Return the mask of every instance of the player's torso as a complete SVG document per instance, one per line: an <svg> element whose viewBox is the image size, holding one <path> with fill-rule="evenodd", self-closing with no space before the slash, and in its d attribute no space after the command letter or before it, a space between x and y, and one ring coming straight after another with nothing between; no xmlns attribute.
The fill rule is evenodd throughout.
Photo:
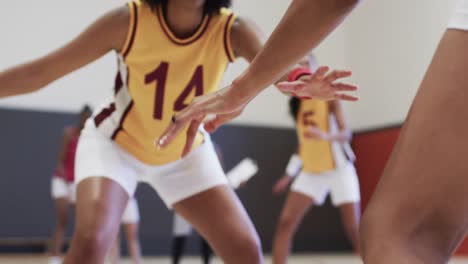
<svg viewBox="0 0 468 264"><path fill-rule="evenodd" d="M329 107L328 102L317 100L303 100L302 99L297 121L297 129L299 141L299 153L303 162L303 170L306 172L315 173L319 173L335 169L335 164L331 145L329 141L311 139L306 137L306 135L309 131L311 127L315 127L325 132L329 133Z"/></svg>
<svg viewBox="0 0 468 264"><path fill-rule="evenodd" d="M220 15L206 16L197 30L190 38L182 39L175 37L168 27L161 9L154 10L139 1L129 4L134 13L133 29L119 59L119 74L116 81L116 94L113 107L109 107L110 111L120 112L120 120L114 122L115 130L107 132L118 144L137 158L145 163L158 165L174 161L180 158L185 141L185 132L181 133L179 137L164 150L157 150L154 144L154 140L159 137L170 123L173 115L184 108L197 96L215 91L219 86L232 54L228 37L232 23L233 17L229 11L223 10ZM203 140L201 133L197 138L195 144L199 145Z"/></svg>

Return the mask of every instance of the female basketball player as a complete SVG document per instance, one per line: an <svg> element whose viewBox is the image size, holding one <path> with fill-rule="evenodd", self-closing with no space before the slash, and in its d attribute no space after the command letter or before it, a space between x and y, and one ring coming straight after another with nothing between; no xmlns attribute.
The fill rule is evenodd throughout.
<svg viewBox="0 0 468 264"><path fill-rule="evenodd" d="M238 199L227 185L227 181L217 159L209 136L194 126L184 129L191 134L195 131L195 137L189 139L196 149L188 153L189 148L185 148L186 136L175 137L172 144L164 149L155 148L153 142L171 122L173 114L182 110L190 103L194 96L208 93L217 88L228 63L236 57L244 57L251 62L263 45L253 26L244 20L237 18L229 11L221 8L229 6L229 0L194 1L178 0L135 0L124 7L113 10L98 20L74 40L62 48L42 58L23 64L0 73L0 98L36 91L51 82L97 59L110 51L116 51L119 59L113 99L99 109L87 123L81 134L76 156L77 198L77 219L76 228L65 263L102 263L118 231L119 221L129 198L133 196L138 181L146 181L157 191L168 207L172 207L193 225L209 242L218 255L227 263L262 263L260 242L252 223ZM331 77L349 76L348 72L339 71ZM322 80L314 84L321 87L329 85ZM343 89L354 89L354 87L343 84Z"/></svg>
<svg viewBox="0 0 468 264"><path fill-rule="evenodd" d="M358 179L353 165L344 152L343 143L349 141L351 134L346 124L340 101L302 100L292 97L290 101L290 111L297 124L297 129L299 141L299 156L295 153L291 158L284 176L274 185L274 193L283 192L299 173L293 185L283 208L277 228L273 248L273 263L287 263L287 257L289 253L293 236L304 215L312 205L322 205L325 201L326 196L330 193L334 205L340 208L341 216L345 230L356 251L359 251L358 231L360 212L360 195Z"/></svg>
<svg viewBox="0 0 468 264"><path fill-rule="evenodd" d="M51 194L55 202L57 213L56 225L50 248L50 264L57 264L62 263L60 256L63 240L68 222L68 209L76 200L76 186L74 182L75 156L80 132L83 128L87 119L92 116L92 111L89 106L85 106L80 112L78 125L65 128L56 170L52 182ZM136 199L132 198L126 208L122 218L122 222L126 236L130 254L134 264L141 263L141 256L138 235L139 215L139 211ZM118 240L110 257L112 263L117 263L120 256L120 244Z"/></svg>
<svg viewBox="0 0 468 264"><path fill-rule="evenodd" d="M468 64L468 51L466 47L468 40L468 0L457 0L455 11L448 28L441 41L412 106L399 139L380 183L364 215L361 227L363 254L366 263L413 263L446 263L468 230L468 191L467 164L464 159L468 154L468 124L459 120L468 114L466 89L468 81L465 77ZM215 94L200 98L178 115L158 142L162 146L168 145L186 123L196 124L201 117L208 114L217 114L216 120L210 123L214 128L236 117L250 100L309 50L319 44L351 10L358 0L313 1L305 0L295 0L292 5L256 60L231 86ZM321 90L314 86L312 80L304 82L295 82L281 85L282 91L292 91L301 96L308 96L330 94L328 89ZM284 42L293 44L285 49Z"/></svg>

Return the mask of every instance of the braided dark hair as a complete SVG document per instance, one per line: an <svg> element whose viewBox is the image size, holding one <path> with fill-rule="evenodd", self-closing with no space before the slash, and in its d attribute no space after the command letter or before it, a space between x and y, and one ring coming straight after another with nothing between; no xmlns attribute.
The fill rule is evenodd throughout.
<svg viewBox="0 0 468 264"><path fill-rule="evenodd" d="M289 101L289 110L290 114L294 119L296 122L298 118L298 115L301 103L301 100L296 97L291 97Z"/></svg>

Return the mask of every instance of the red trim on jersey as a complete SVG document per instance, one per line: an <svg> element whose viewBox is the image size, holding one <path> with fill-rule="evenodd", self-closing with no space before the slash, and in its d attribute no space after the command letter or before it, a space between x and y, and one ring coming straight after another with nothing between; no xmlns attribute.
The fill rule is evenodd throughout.
<svg viewBox="0 0 468 264"><path fill-rule="evenodd" d="M122 116L120 119L119 124L115 131L113 133L111 137L112 140L114 140L119 132L122 130L123 126L123 124L128 114L132 108L134 104L134 102L132 99L124 111ZM128 72L127 74L127 78L126 82L128 86L130 76L130 72Z"/></svg>
<svg viewBox="0 0 468 264"><path fill-rule="evenodd" d="M161 7L157 7L157 17L159 21L161 27L163 31L170 41L175 44L183 46L192 44L193 43L202 37L208 28L209 25L211 20L211 16L210 15L206 15L199 26L195 31L195 33L188 37L184 38L178 38L171 30L166 20L166 18L163 11Z"/></svg>
<svg viewBox="0 0 468 264"><path fill-rule="evenodd" d="M229 45L228 40L230 36L227 34L231 31L229 31L229 26L231 22L231 21L234 17L234 14L231 14L228 18L227 22L224 29L224 48L228 58L230 62L234 62L235 58L232 57L229 49Z"/></svg>
<svg viewBox="0 0 468 264"><path fill-rule="evenodd" d="M116 140L115 139L118 133L122 130L124 121L126 118L128 114L132 108L134 104L133 100L132 100L127 107L124 112L122 117L121 118L119 122L119 126L118 127L114 132L111 137L112 140Z"/></svg>
<svg viewBox="0 0 468 264"><path fill-rule="evenodd" d="M132 2L132 6L134 11L134 21L132 29L131 28L132 32L130 39L130 41L125 51L123 53L122 51L123 57L124 58L126 58L128 55L134 43L136 33L138 24L138 16L137 7L135 2Z"/></svg>
<svg viewBox="0 0 468 264"><path fill-rule="evenodd" d="M123 86L123 83L120 71L118 71L115 79L114 93L116 94L120 91Z"/></svg>
<svg viewBox="0 0 468 264"><path fill-rule="evenodd" d="M99 114L95 116L94 120L96 128L97 127L99 127L101 123L111 115L116 109L115 103L111 103L109 106L109 107L103 109Z"/></svg>

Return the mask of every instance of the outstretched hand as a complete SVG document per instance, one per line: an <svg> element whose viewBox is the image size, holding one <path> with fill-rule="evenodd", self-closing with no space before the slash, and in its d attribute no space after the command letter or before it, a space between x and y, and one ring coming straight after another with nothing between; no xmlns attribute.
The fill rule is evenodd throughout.
<svg viewBox="0 0 468 264"><path fill-rule="evenodd" d="M251 98L247 95L241 94L244 89L240 89L232 84L216 92L198 97L187 107L178 114L173 117L173 121L157 141L156 144L158 148L163 148L169 145L180 132L188 126L186 143L182 155L184 156L189 153L191 149L201 123L205 122L204 127L210 133L215 131L222 125L230 121L240 115ZM315 73L310 76L304 77L297 81L293 82L281 82L276 85L282 91L299 97L314 98L324 100L342 100L355 101L359 99L354 96L341 93L347 91L353 91L357 90L357 86L336 81L351 75L350 71L332 71L330 74L328 67L320 67ZM209 115L214 117L207 121L204 120Z"/></svg>
<svg viewBox="0 0 468 264"><path fill-rule="evenodd" d="M330 100L337 100L356 101L360 98L342 92L356 91L358 87L351 84L340 82L338 80L343 78L350 77L353 73L349 71L336 70L329 72L329 68L322 66L317 69L312 75L303 77L296 81L290 82L281 82L276 85L282 92L301 98L311 98L329 101Z"/></svg>
<svg viewBox="0 0 468 264"><path fill-rule="evenodd" d="M192 103L178 114L174 116L172 122L162 135L156 142L157 147L162 148L168 146L181 131L188 125L189 127L187 131L187 140L182 155L184 156L189 153L200 126L205 121L204 127L209 133L213 132L221 126L241 114L247 102L247 100L236 94L232 84L231 85L216 92L195 98ZM208 115L212 115L214 117L207 121L204 120Z"/></svg>

